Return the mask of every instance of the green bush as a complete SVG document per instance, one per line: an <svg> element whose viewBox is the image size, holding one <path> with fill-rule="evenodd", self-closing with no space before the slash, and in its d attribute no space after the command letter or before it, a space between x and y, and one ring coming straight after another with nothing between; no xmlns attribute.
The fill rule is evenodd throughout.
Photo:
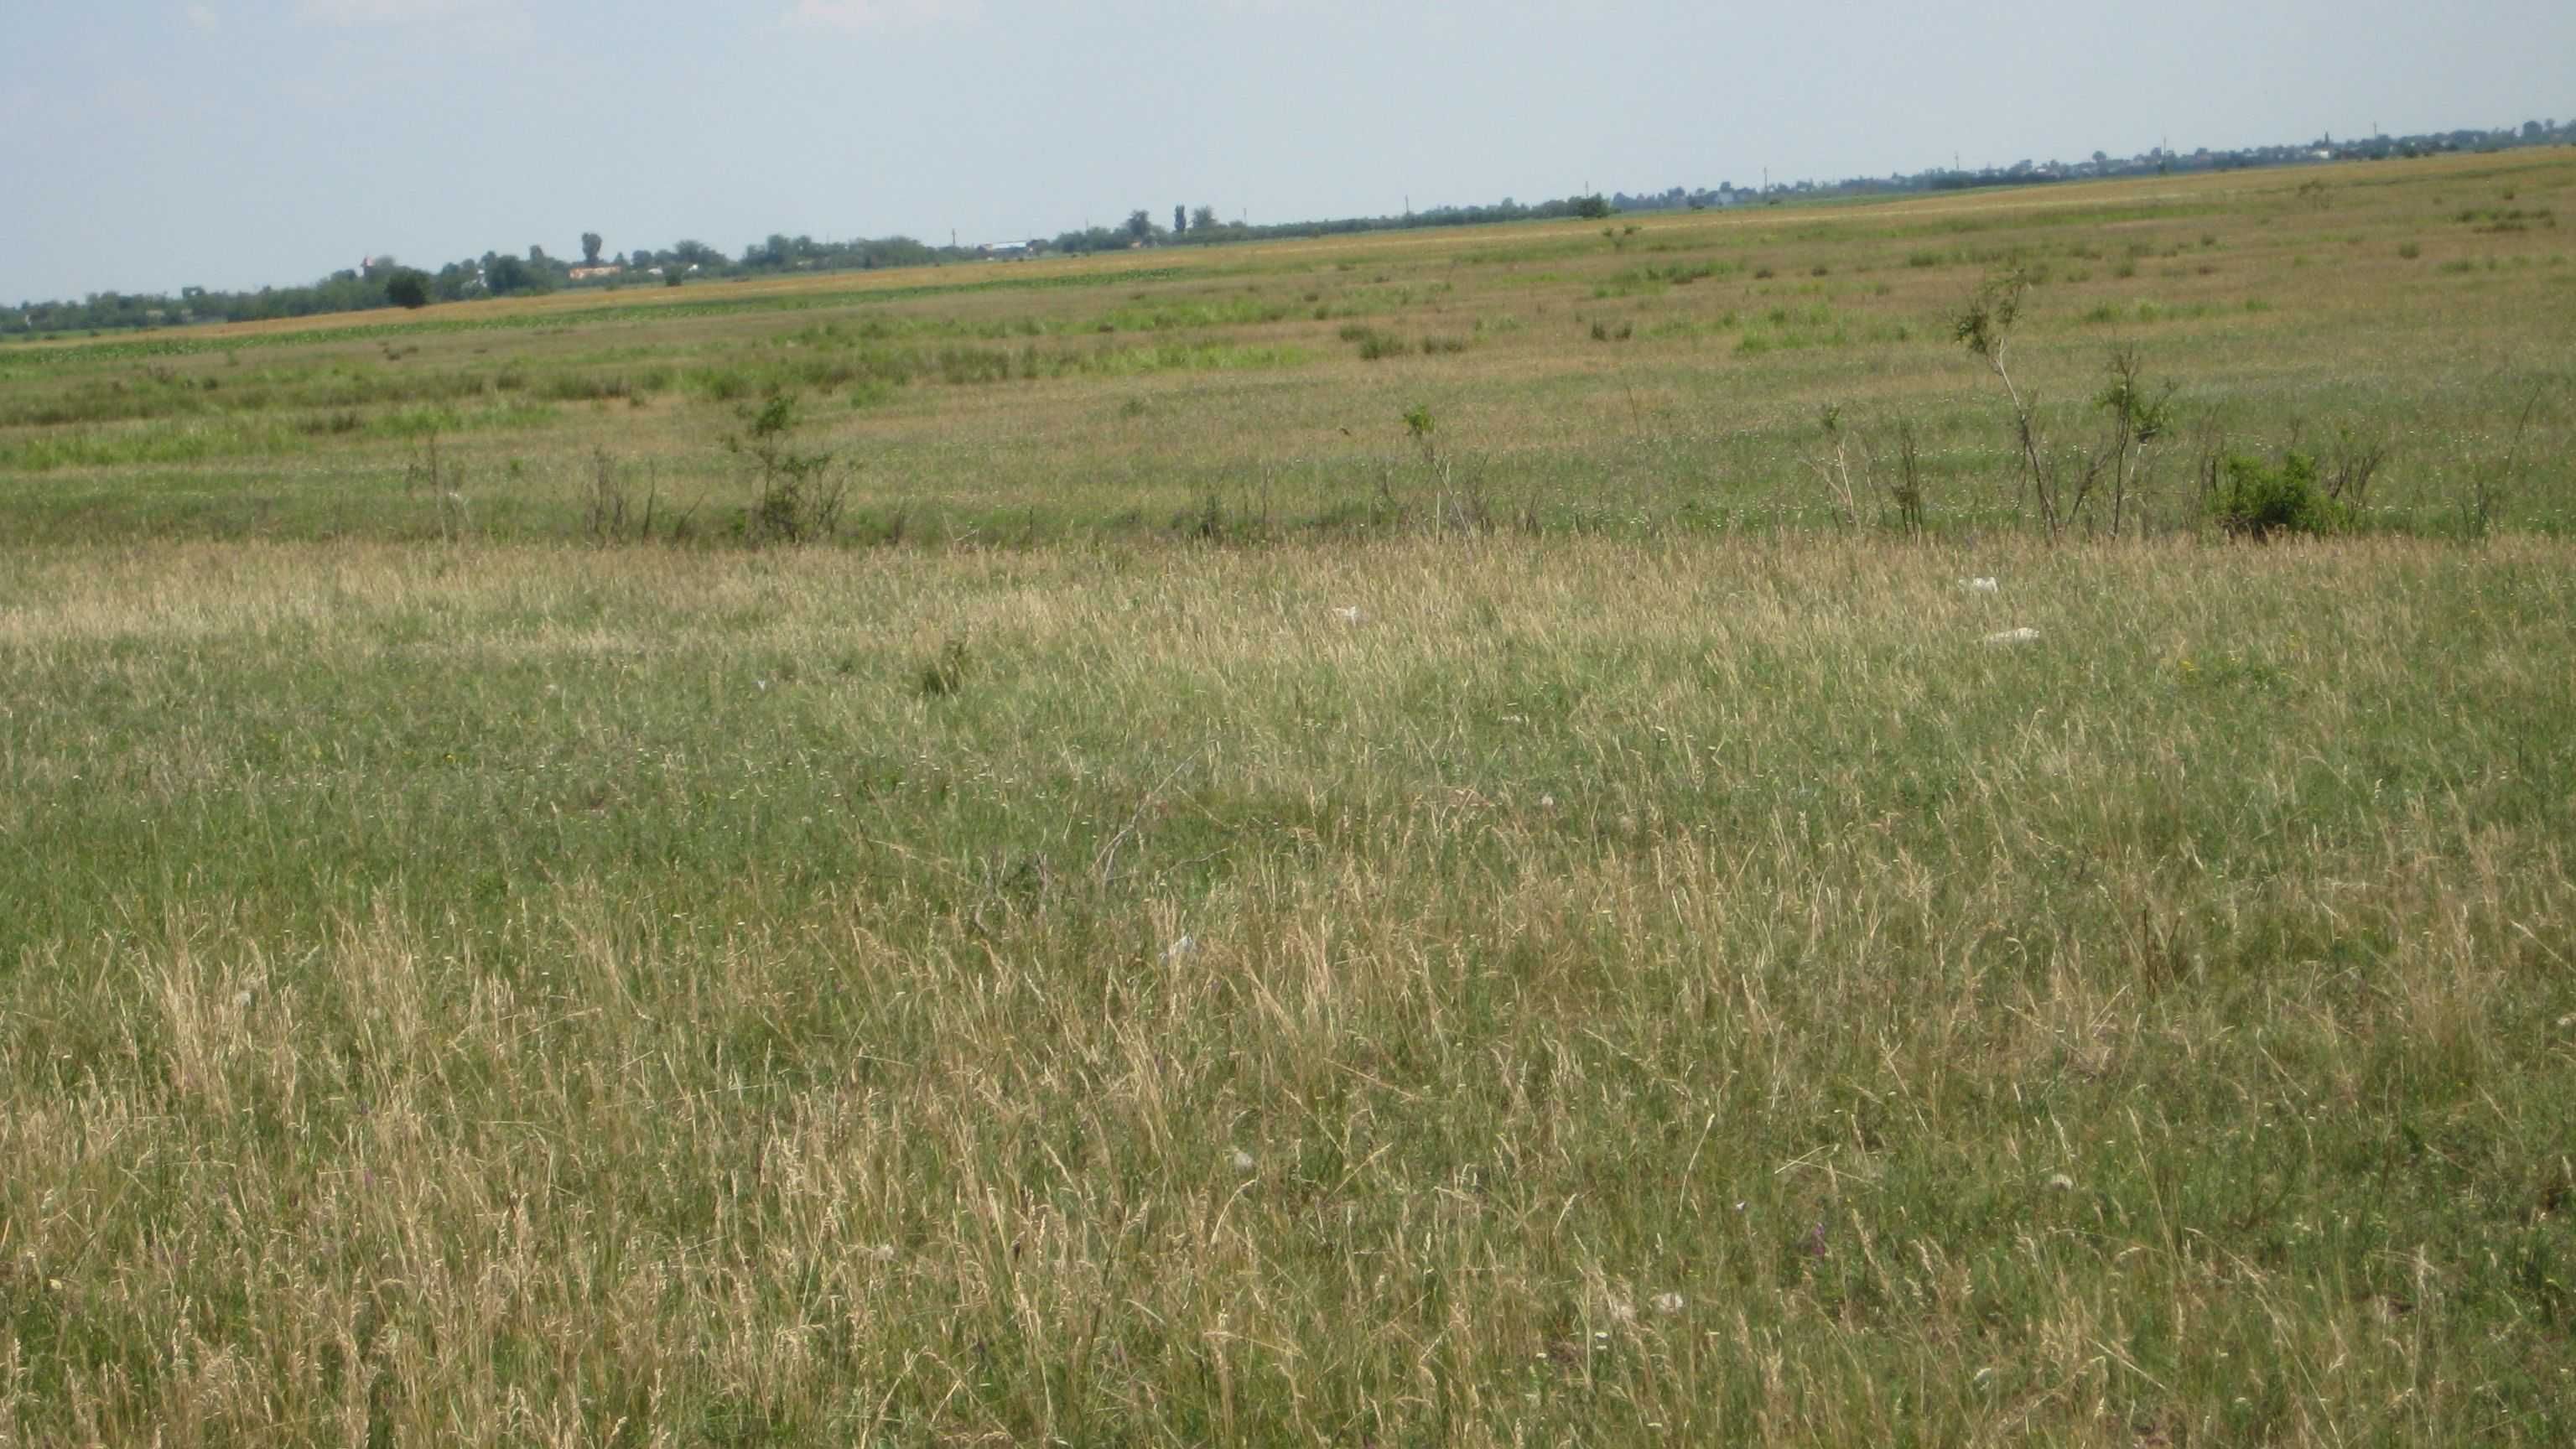
<svg viewBox="0 0 2576 1449"><path fill-rule="evenodd" d="M2231 454L2223 461L2223 484L2216 494L2213 513L2221 529L2230 536L2266 540L2279 534L2319 535L2334 531L2345 522L2345 510L2320 487L2316 458L2296 451L2286 454L2276 466L2260 459Z"/></svg>

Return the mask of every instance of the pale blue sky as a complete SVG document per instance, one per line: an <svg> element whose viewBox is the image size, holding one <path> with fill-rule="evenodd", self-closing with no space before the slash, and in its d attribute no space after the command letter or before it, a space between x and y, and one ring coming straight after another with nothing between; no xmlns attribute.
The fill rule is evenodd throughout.
<svg viewBox="0 0 2576 1449"><path fill-rule="evenodd" d="M2576 115L2576 5L2563 0L2174 1L2116 9L2008 0L1832 0L1759 6L1632 0L1360 3L1356 0L740 0L730 4L561 0L0 0L0 301L308 281L378 251L430 266L493 249L577 254L581 231L601 231L611 251L696 237L732 253L768 233L1017 238L1184 204L1275 221L1610 190L1913 171L1961 157L1971 165L2313 138L2511 123Z"/></svg>

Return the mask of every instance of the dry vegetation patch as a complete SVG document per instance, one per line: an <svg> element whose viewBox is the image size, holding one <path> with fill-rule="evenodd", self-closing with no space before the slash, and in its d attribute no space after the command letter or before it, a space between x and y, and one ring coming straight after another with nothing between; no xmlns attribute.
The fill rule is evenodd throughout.
<svg viewBox="0 0 2576 1449"><path fill-rule="evenodd" d="M1468 538L1322 547L725 552L342 544L20 550L0 585L0 848L0 1433L32 1442L848 1442L1940 1439L2562 1442L2568 1427L2576 893L2567 875L2576 720L2564 645L2576 574L2557 543L1924 547Z"/></svg>

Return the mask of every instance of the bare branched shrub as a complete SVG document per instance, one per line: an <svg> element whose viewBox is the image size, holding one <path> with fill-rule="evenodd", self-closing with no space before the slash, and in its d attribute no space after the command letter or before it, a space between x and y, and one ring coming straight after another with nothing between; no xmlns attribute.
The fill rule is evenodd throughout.
<svg viewBox="0 0 2576 1449"><path fill-rule="evenodd" d="M654 531L658 490L647 489L639 509L631 486L623 477L616 460L603 448L594 448L584 496L584 531L593 541L602 545L632 539L651 539Z"/></svg>
<svg viewBox="0 0 2576 1449"><path fill-rule="evenodd" d="M2113 346L2107 362L2108 384L2095 400L2096 407L2106 415L2113 433L2108 444L2111 479L2111 537L2122 535L2132 494L2144 492L2157 456L2157 445L2171 429L2174 383L2155 386L2145 380L2143 365L2134 345Z"/></svg>
<svg viewBox="0 0 2576 1449"><path fill-rule="evenodd" d="M1901 529L1909 535L1921 536L1927 524L1927 494L1922 477L1920 443L1912 422L1906 419L1898 424L1896 447L1896 476L1884 485Z"/></svg>
<svg viewBox="0 0 2576 1449"><path fill-rule="evenodd" d="M2482 538L2490 532L2499 513L2512 492L2520 470L2526 436L2535 413L2557 379L2544 379L2533 385L2520 411L2504 457L2497 465L2474 467L2469 474L2469 493L2464 502L2465 522L2471 535Z"/></svg>
<svg viewBox="0 0 2576 1449"><path fill-rule="evenodd" d="M1848 530L1858 524L1858 495L1865 487L1870 464L1865 445L1842 427L1839 407L1828 404L1822 411L1819 422L1831 451L1817 454L1808 460L1824 486L1837 523Z"/></svg>
<svg viewBox="0 0 2576 1449"><path fill-rule="evenodd" d="M405 491L415 495L426 493L431 503L438 536L447 543L461 542L471 530L472 520L461 467L443 457L436 432L427 435L422 452L405 465Z"/></svg>
<svg viewBox="0 0 2576 1449"><path fill-rule="evenodd" d="M1433 528L1458 535L1490 532L1494 525L1494 510L1482 477L1472 469L1461 470L1455 457L1440 446L1436 420L1426 406L1417 404L1404 414L1409 436L1417 446L1431 490Z"/></svg>
<svg viewBox="0 0 2576 1449"><path fill-rule="evenodd" d="M800 421L793 394L773 392L760 406L741 409L744 431L725 440L728 448L750 466L756 485L756 496L737 525L742 538L754 544L810 542L834 535L846 502L847 484L833 474L833 454L797 450L793 434Z"/></svg>
<svg viewBox="0 0 2576 1449"><path fill-rule="evenodd" d="M1824 485L1838 523L1847 529L1859 525L1862 498L1876 498L1882 518L1904 533L1919 536L1927 525L1927 495L1923 480L1920 441L1910 420L1899 421L1892 449L1892 472L1881 469L1865 438L1856 430L1843 426L1840 407L1828 405L1819 420L1831 451L1814 454L1807 460Z"/></svg>
<svg viewBox="0 0 2576 1449"><path fill-rule="evenodd" d="M2174 384L2151 385L2135 347L2114 346L2107 363L2108 381L2092 402L2108 421L2110 433L2094 451L2053 449L2043 427L2036 394L2024 390L2013 377L2007 359L2010 340L2036 276L2013 265L1990 274L1952 318L1953 336L1993 372L2008 399L2021 467L2016 508L2035 505L2052 541L2077 525L2093 526L2090 510L2106 487L2110 498L2109 532L2116 538L2128 527L2133 502L2149 483L2160 442L2172 430Z"/></svg>
<svg viewBox="0 0 2576 1449"><path fill-rule="evenodd" d="M2010 374L2007 357L2012 334L2035 279L2025 268L2015 264L1991 272L1952 318L1952 335L1994 374L2007 396L2022 465L2016 508L2036 503L2051 539L2061 537L2066 525L2057 470L2051 467L2038 418L2036 395L2026 394Z"/></svg>
<svg viewBox="0 0 2576 1449"><path fill-rule="evenodd" d="M2326 496L2356 516L2366 507L2371 485L2391 455L2391 445L2383 438L2364 436L2347 427L2338 429L2337 438L2324 455L2321 480Z"/></svg>

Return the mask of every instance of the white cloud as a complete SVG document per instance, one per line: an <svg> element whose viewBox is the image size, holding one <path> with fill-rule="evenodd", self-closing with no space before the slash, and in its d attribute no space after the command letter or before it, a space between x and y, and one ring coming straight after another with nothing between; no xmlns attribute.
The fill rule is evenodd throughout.
<svg viewBox="0 0 2576 1449"><path fill-rule="evenodd" d="M222 22L219 14L205 4L189 4L183 8L185 17L196 30L205 33L212 33L220 29Z"/></svg>
<svg viewBox="0 0 2576 1449"><path fill-rule="evenodd" d="M972 21L982 16L982 0L799 0L786 17L790 25L820 27L855 32L919 29L946 23Z"/></svg>

